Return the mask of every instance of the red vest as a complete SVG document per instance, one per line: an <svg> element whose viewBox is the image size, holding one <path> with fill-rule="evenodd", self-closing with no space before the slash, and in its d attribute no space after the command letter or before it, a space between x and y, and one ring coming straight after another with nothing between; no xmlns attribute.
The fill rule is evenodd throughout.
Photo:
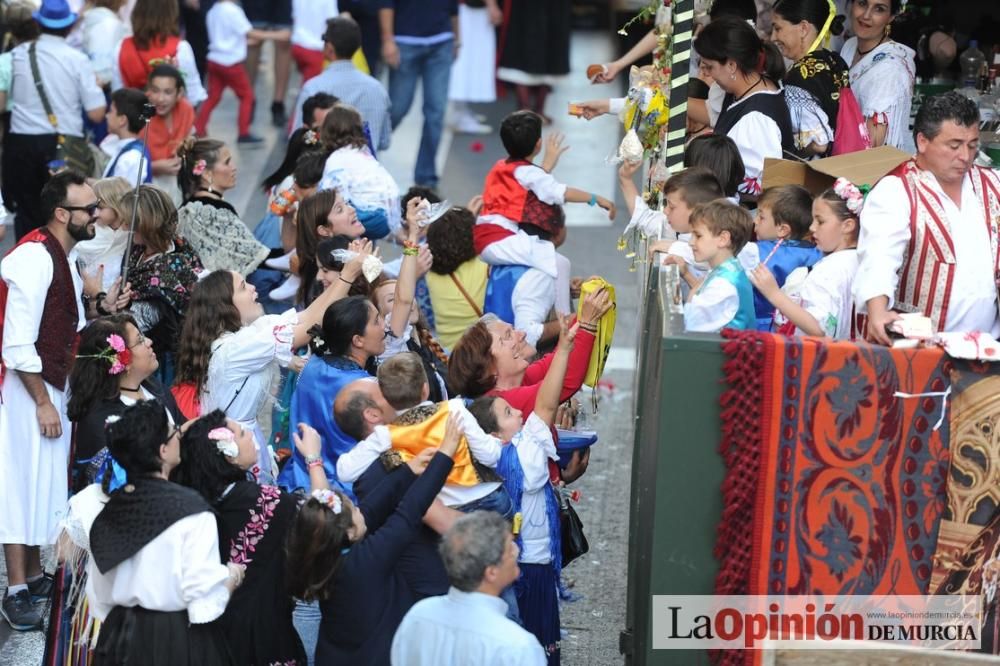
<svg viewBox="0 0 1000 666"><path fill-rule="evenodd" d="M549 233L554 235L564 223L559 206L542 202L534 193L521 185L513 174L518 167L532 165L530 161L505 159L497 162L486 177L483 194L483 206L479 215L499 215L518 224L532 224Z"/></svg>
<svg viewBox="0 0 1000 666"><path fill-rule="evenodd" d="M41 242L50 255L53 265L52 279L46 295L39 332L35 345L36 350L42 361L42 379L60 391L64 390L74 359L77 340L77 328L79 321L78 298L67 256L58 240L43 227L27 234L8 254L27 242ZM5 280L0 280L0 317L5 318L8 293L9 288ZM3 319L0 319L0 343L3 337ZM5 369L0 362L0 384Z"/></svg>
<svg viewBox="0 0 1000 666"><path fill-rule="evenodd" d="M903 262L895 301L923 314L932 320L935 330L939 332L944 330L953 285L956 257L949 222L946 217L943 204L935 191L920 178L922 172L912 159L900 165L889 174L901 179L910 201L910 240ZM983 207L994 261L994 278L1000 277L1000 248L998 244L998 225L1000 221L1000 178L989 169L973 166L969 174L977 197Z"/></svg>
<svg viewBox="0 0 1000 666"><path fill-rule="evenodd" d="M139 49L136 45L133 37L127 37L122 43L119 58L119 66L124 86L142 90L146 88L148 76L155 65L177 56L177 51L180 38L175 36L157 38L144 49Z"/></svg>

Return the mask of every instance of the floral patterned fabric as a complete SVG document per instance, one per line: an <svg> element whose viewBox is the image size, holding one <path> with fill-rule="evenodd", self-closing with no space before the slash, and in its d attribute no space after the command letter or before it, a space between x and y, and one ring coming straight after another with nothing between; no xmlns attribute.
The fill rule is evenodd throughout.
<svg viewBox="0 0 1000 666"><path fill-rule="evenodd" d="M839 108L840 90L849 85L849 71L847 65L839 55L824 49L819 49L806 55L790 67L784 79L785 95L789 108L796 146L799 150L803 150L811 143L832 146Z"/></svg>
<svg viewBox="0 0 1000 666"><path fill-rule="evenodd" d="M949 423L942 416L951 363L940 350L899 350L845 342L824 343L812 338L787 339L768 334L738 334L726 345L728 390L724 398L736 405L740 400L759 405L756 417L725 425L722 450L727 462L724 505L749 505L743 513L729 515L720 529L718 551L723 556L716 594L927 594L930 582L933 556L945 500L949 460Z"/></svg>
<svg viewBox="0 0 1000 666"><path fill-rule="evenodd" d="M133 245L129 260L129 280L132 286L133 301L160 300L166 303L178 313L184 313L189 302L191 290L198 280L198 273L204 269L199 257L191 246L184 238L176 237L172 250L154 257L146 261L141 260L147 248L137 244Z"/></svg>
<svg viewBox="0 0 1000 666"><path fill-rule="evenodd" d="M231 205L224 201L207 197L194 197L178 210L178 233L188 240L199 256L206 270L210 271L221 270L235 271L245 276L254 271L269 255L270 249L258 241Z"/></svg>

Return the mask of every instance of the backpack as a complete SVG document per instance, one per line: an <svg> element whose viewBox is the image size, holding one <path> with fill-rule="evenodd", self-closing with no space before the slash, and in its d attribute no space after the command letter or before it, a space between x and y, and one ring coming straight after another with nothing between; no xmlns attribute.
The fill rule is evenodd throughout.
<svg viewBox="0 0 1000 666"><path fill-rule="evenodd" d="M834 156L864 150L871 148L871 142L866 123L857 100L850 87L846 86L840 89L839 107L837 113L837 119L833 144L831 155Z"/></svg>

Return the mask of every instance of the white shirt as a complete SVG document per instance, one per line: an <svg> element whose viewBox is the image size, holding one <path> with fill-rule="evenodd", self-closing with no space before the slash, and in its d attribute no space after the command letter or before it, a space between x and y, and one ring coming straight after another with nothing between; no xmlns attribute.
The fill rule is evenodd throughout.
<svg viewBox="0 0 1000 666"><path fill-rule="evenodd" d="M355 207L363 210L379 209L385 211L390 229L393 233L401 227L401 214L398 185L391 175L371 153L367 147L360 149L348 145L335 151L327 158L318 190L336 190L340 196L347 200Z"/></svg>
<svg viewBox="0 0 1000 666"><path fill-rule="evenodd" d="M183 76L185 88L185 97L195 107L207 98L207 93L203 86L197 68L192 47L186 40L179 40L177 47L176 57L179 70ZM113 90L125 87L123 81L119 64L122 41L119 41L115 48L113 56L112 86ZM175 183L177 178L172 177Z"/></svg>
<svg viewBox="0 0 1000 666"><path fill-rule="evenodd" d="M93 68L86 55L68 45L63 38L44 34L37 39L36 54L40 76L46 96L57 119L58 133L78 137L83 137L83 112L105 107L104 93L97 84ZM11 88L11 97L14 103L11 119L10 131L15 134L36 135L57 133L50 123L36 88L29 61L29 43L20 44L12 51L13 67L13 80Z"/></svg>
<svg viewBox="0 0 1000 666"><path fill-rule="evenodd" d="M391 665L396 666L439 666L443 664L474 664L478 666L544 666L547 662L544 650L533 635L506 617L507 603L500 598L478 592L464 592L452 587L445 596L432 597L419 601L407 612L394 636L391 649Z"/></svg>
<svg viewBox="0 0 1000 666"><path fill-rule="evenodd" d="M352 483L358 479L380 455L392 447L391 435L388 427L384 425L376 425L372 434L360 441L349 451L338 458L337 465L337 479L347 483ZM502 441L485 433L472 415L466 408L462 399L453 399L448 401L449 411L459 417L470 450L478 462L493 469L499 460L502 449ZM476 486L459 486L446 483L438 496L446 506L460 506L484 497L495 490L501 485L497 482L476 484ZM424 401L421 406L433 404Z"/></svg>
<svg viewBox="0 0 1000 666"><path fill-rule="evenodd" d="M811 268L798 267L789 274L782 289L791 299L803 307L822 327L824 335L837 339L850 339L854 306L852 291L854 278L858 269L858 258L856 249L845 249L825 256ZM778 311L775 315L775 323L779 325L788 320ZM796 328L796 335L806 335L801 329Z"/></svg>
<svg viewBox="0 0 1000 666"><path fill-rule="evenodd" d="M942 204L955 249L955 262L954 278L943 332L984 331L1000 337L1000 327L990 239L981 202L976 195L969 174L962 180L961 209L943 191L933 173L923 170L921 177L936 193ZM901 179L895 176L885 176L869 194L861 214L861 226L858 247L859 268L854 285L854 295L859 312L864 312L868 301L878 296L888 296L889 308L893 306L904 257L911 237L909 224L910 212L909 199Z"/></svg>
<svg viewBox="0 0 1000 666"><path fill-rule="evenodd" d="M53 279L54 267L52 259L44 245L39 242L28 242L14 248L0 263L0 275L9 286L4 320L2 354L3 362L9 372L16 370L31 373L42 373L42 358L38 355L35 344L42 333L42 318L47 293ZM68 260L73 283L78 314L78 331L82 329L86 322L81 298L83 284L77 268L75 251L71 251ZM69 345L73 340L65 340ZM65 387L55 387L61 390Z"/></svg>
<svg viewBox="0 0 1000 666"><path fill-rule="evenodd" d="M533 412L524 423L522 430L515 435L510 444L515 447L523 472L523 494L521 500L522 525L521 530L522 548L519 559L522 563L545 564L551 562L550 544L547 505L545 494L549 483L549 460L558 460L558 455L550 428Z"/></svg>
<svg viewBox="0 0 1000 666"><path fill-rule="evenodd" d="M195 625L211 622L223 614L231 595L224 585L229 577L228 567L220 561L217 523L213 514L207 511L183 518L169 527L147 544L135 555L104 574L100 573L93 559L88 562L87 595L91 611L97 619L103 621L115 606L132 607L138 606L148 610L171 612L187 610L189 621ZM69 511L63 526L76 543L89 550L89 535L94 521L108 499L98 484L92 484L69 499Z"/></svg>
<svg viewBox="0 0 1000 666"><path fill-rule="evenodd" d="M760 190L765 157L779 159L783 157L781 132L776 122L768 116L758 111L753 111L742 116L726 135L734 141L738 148L745 167L745 182L739 186L739 191L749 194L759 194ZM752 93L741 100L733 103L726 112L731 114L738 106L756 95L778 95L780 91L763 91Z"/></svg>
<svg viewBox="0 0 1000 666"><path fill-rule="evenodd" d="M521 277L516 284L512 292L511 298L514 315L513 327L525 333L527 342L533 346L537 343L544 329L544 323L548 320L548 316L555 303L556 280L537 268L530 268Z"/></svg>
<svg viewBox="0 0 1000 666"><path fill-rule="evenodd" d="M339 12L337 0L293 0L292 8L293 24L291 39L291 44L313 51L322 51L324 47L324 36L327 20L337 16Z"/></svg>
<svg viewBox="0 0 1000 666"><path fill-rule="evenodd" d="M95 227L95 237L91 240L79 242L74 249L77 254L85 274L90 275L96 274L100 266L104 265L102 289L107 291L113 283L121 274L121 265L128 240L128 231L122 227L116 230L98 223Z"/></svg>
<svg viewBox="0 0 1000 666"><path fill-rule="evenodd" d="M209 41L207 60L222 66L231 66L245 61L247 56L247 34L251 31L252 27L241 6L231 0L218 0L207 13L206 24Z"/></svg>
<svg viewBox="0 0 1000 666"><path fill-rule="evenodd" d="M213 342L205 387L200 396L202 412L206 414L215 409L225 410L227 416L245 425L255 427L257 414L269 393L275 363L283 367L287 366L293 355L294 328L298 321L298 315L293 308L280 315L264 315L238 331L225 333Z"/></svg>
<svg viewBox="0 0 1000 666"><path fill-rule="evenodd" d="M128 31L124 23L117 14L104 7L93 7L84 12L82 18L82 47L92 63L99 85L106 85L111 83L113 74L115 46L128 35Z"/></svg>
<svg viewBox="0 0 1000 666"><path fill-rule="evenodd" d="M739 295L734 285L722 278L716 278L711 280L692 295L690 301L684 305L684 312L685 330L691 332L718 332L724 327L735 317L739 307Z"/></svg>
<svg viewBox="0 0 1000 666"><path fill-rule="evenodd" d="M125 178L133 187L136 182L141 171L145 171L147 162L141 149L125 148L136 139L132 138L121 138L113 134L108 134L100 145L100 149L110 157L103 176L104 178L115 177ZM115 158L120 154L121 153L116 162ZM114 165L114 172L110 171Z"/></svg>

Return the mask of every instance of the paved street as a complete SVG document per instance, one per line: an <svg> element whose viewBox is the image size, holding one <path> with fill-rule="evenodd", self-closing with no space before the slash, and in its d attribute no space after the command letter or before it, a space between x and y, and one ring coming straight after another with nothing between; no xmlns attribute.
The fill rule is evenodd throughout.
<svg viewBox="0 0 1000 666"><path fill-rule="evenodd" d="M598 430L602 438L593 450L588 473L574 486L583 493L578 508L592 550L563 572L579 600L563 605L562 623L567 634L563 644L563 664L619 664L618 633L624 627L630 466L632 439L632 399L637 308L637 272L629 272L630 261L616 249L616 240L628 217L621 211L613 225L596 210L582 204L570 204L566 210L570 234L561 251L572 260L574 275L601 274L615 285L618 305L617 329L597 415L589 415L591 428ZM567 103L613 92L610 87L591 88L583 73L588 63L608 61L611 49L610 37L591 33L575 33L573 43L573 67L575 72L549 96L547 111L555 120L552 129L564 132L571 147L555 171L556 177L572 186L607 196L615 193L620 212L624 206L616 191L615 168L605 161L616 149L621 129L616 119L602 118L589 123L565 114ZM490 165L505 156L497 134L480 137L446 132L439 158L442 195L460 205L479 192ZM244 220L253 227L262 216L265 200L258 184L282 159L285 145L278 131L265 125L267 104L260 104L255 132L267 139L262 149L236 151L240 168L239 185L228 199L244 214ZM379 156L404 190L411 185L421 123L419 97L405 121L394 134L391 148ZM12 633L0 619L0 665L34 665L41 661L42 633ZM228 91L209 125L209 135L235 145L236 99ZM496 130L503 116L515 107L510 96L494 104L476 108ZM270 64L263 66L258 85L258 100L269 100ZM0 250L10 247L13 228ZM0 557L0 587L6 584ZM294 96L285 101L289 109L294 108ZM297 82L293 80L292 96L297 93ZM581 396L590 399L590 388Z"/></svg>

